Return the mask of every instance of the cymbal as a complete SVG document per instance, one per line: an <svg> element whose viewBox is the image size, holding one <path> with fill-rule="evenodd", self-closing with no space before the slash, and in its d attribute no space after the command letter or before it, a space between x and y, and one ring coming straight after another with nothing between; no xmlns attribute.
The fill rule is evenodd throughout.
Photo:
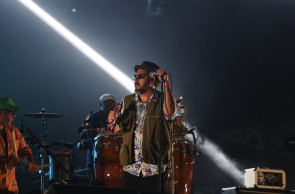
<svg viewBox="0 0 295 194"><path fill-rule="evenodd" d="M55 113L40 112L38 113L28 113L23 116L27 117L40 118L53 118L62 117L63 115Z"/></svg>

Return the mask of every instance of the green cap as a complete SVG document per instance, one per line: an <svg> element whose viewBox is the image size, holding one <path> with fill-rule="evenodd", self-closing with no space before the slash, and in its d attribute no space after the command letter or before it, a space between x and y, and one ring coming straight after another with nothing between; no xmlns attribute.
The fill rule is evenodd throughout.
<svg viewBox="0 0 295 194"><path fill-rule="evenodd" d="M5 110L5 109L8 110L18 111L22 110L22 108L15 106L14 102L13 101L10 97L1 97L0 100L0 109Z"/></svg>

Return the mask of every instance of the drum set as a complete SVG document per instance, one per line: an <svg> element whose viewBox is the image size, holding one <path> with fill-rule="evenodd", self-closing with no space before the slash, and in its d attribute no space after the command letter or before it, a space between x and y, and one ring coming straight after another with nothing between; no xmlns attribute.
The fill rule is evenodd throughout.
<svg viewBox="0 0 295 194"><path fill-rule="evenodd" d="M185 137L189 132L185 126L183 118L184 117L176 116L172 123L173 128L172 133L173 141L172 139L171 154L172 152L171 162L168 169L168 186L171 193L181 194L190 193L192 187L193 173L194 160L195 156L199 154L195 149L195 141L191 142L186 140ZM120 163L119 156L121 145L123 141L122 134L107 134L103 133L98 135L94 139L94 145L93 156L95 180L105 187L114 188L121 188L121 178L123 168ZM196 128L192 129L196 131Z"/></svg>
<svg viewBox="0 0 295 194"><path fill-rule="evenodd" d="M190 142L185 139L185 137L189 132L185 126L184 118L178 115L172 122L172 131L171 162L168 168L168 185L171 193L175 193L179 194L186 193L190 193L192 187L193 173L194 159L199 153L195 151L195 141ZM123 168L120 163L119 156L121 145L123 141L122 134L110 134L104 132L96 135L93 142L92 161L93 164L91 169L94 175L94 181L105 187L114 188L120 188ZM51 152L46 149L46 139L47 133L45 130L45 118L52 118L61 117L62 115L54 113L46 113L45 110L39 113L30 113L23 116L29 117L40 118L43 127L42 140L39 145L40 149L41 165L43 165L47 160L51 165L48 172L43 169L40 170L41 180L41 190L43 194L45 190L44 185L45 176L49 176L49 183L64 183L62 184L74 183L73 180L75 173L84 171L78 169L74 170L74 157L71 151L64 152L60 151ZM76 148L75 144L56 143L52 143L53 146L57 145L66 147L70 149ZM88 149L89 145L82 148L84 149ZM38 138L34 137L30 140ZM195 127L193 130L197 130Z"/></svg>
<svg viewBox="0 0 295 194"><path fill-rule="evenodd" d="M29 129L26 125L23 119L21 119L21 128L29 133L31 137L24 137L28 144L35 145L41 149L37 152L33 152L33 154L39 154L41 162L39 173L41 177L41 194L46 193L45 184L45 177L48 176L49 178L49 182L66 181L70 181L72 176L73 169L71 163L73 162L72 157L72 152L51 152L48 148L55 146L53 142L51 145L47 144L46 141L48 134L46 131L46 118L57 118L62 116L61 114L53 113L47 113L44 107L41 112L37 113L29 113L24 115L24 117L29 117L41 119L41 123L43 130L41 137L42 141L39 140ZM67 144L66 147L73 148L73 144ZM49 167L49 171L47 173L44 169ZM48 162L50 164L44 164ZM60 146L64 146L63 144Z"/></svg>

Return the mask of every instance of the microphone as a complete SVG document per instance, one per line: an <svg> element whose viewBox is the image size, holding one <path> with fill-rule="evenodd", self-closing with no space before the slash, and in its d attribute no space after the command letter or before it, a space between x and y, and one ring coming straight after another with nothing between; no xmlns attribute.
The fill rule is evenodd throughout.
<svg viewBox="0 0 295 194"><path fill-rule="evenodd" d="M158 76L157 72L150 72L149 75L149 77L157 77ZM166 72L162 75L165 75L169 73Z"/></svg>

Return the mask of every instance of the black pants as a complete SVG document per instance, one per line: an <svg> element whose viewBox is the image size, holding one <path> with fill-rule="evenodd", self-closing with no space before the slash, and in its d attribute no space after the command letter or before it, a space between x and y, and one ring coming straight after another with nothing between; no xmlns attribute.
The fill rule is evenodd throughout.
<svg viewBox="0 0 295 194"><path fill-rule="evenodd" d="M142 176L142 173L140 173L140 176L136 176L124 171L123 170L121 186L123 189L127 189L136 192L140 191L147 192L158 192L158 175L151 176L145 177ZM161 174L161 179L162 191L160 192L167 193L168 191L168 187L167 182L168 184L167 176L167 172L165 172Z"/></svg>

